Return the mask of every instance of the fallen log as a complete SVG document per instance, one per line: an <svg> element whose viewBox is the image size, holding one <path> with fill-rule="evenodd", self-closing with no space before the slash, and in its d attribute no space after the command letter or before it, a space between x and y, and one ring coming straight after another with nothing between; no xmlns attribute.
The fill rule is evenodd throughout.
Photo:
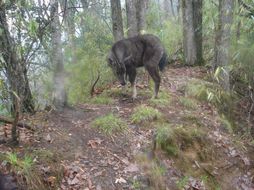
<svg viewBox="0 0 254 190"><path fill-rule="evenodd" d="M13 124L14 120L14 119L4 116L1 116L0 114L0 122L9 123L9 124ZM18 122L17 125L18 126L22 128L25 128L30 130L34 130L31 126L24 122Z"/></svg>

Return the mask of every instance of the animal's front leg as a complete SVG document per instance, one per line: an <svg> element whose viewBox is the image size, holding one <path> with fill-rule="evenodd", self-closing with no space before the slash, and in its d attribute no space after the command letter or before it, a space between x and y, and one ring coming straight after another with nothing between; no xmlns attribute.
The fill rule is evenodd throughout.
<svg viewBox="0 0 254 190"><path fill-rule="evenodd" d="M136 99L137 95L136 82L134 80L134 83L132 85L133 93L132 98L135 99Z"/></svg>
<svg viewBox="0 0 254 190"><path fill-rule="evenodd" d="M136 83L135 78L136 80L136 68L129 68L128 70L129 80L131 84L133 91L133 93L132 98L135 99L136 99L137 95Z"/></svg>

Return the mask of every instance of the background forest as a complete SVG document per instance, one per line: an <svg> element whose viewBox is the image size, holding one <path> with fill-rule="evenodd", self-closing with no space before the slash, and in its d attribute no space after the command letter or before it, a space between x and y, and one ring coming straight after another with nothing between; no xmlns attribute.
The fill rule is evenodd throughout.
<svg viewBox="0 0 254 190"><path fill-rule="evenodd" d="M195 101L177 97L182 104L194 110L197 99L214 108L218 113L220 122L223 123L223 129L231 134L237 134L240 138L249 141L253 147L254 127L254 0L0 0L0 120L4 122L13 123L12 134L13 141L17 141L16 124L27 114L34 114L43 110L64 110L65 106L74 107L79 105L96 104L111 105L113 100L107 94L113 86L118 84L111 70L107 64L107 57L113 43L124 38L131 37L141 34L153 34L159 37L169 56L169 67L175 69L176 75L181 78L181 73L177 73L179 68L193 68L197 75L200 67L206 73L204 79L187 81L188 85L185 89L179 89L190 95ZM125 125L111 118L100 122L120 125ZM166 93L162 91L162 100L151 102L157 105L169 103L163 99ZM175 147L166 148L166 152L177 155ZM163 127L160 133L174 134L179 132L165 131ZM183 190L185 182L183 178L178 181ZM213 174L204 169L209 177L214 178ZM165 189L160 186L154 185L154 189ZM132 123L140 117L132 117ZM163 147L164 143L157 139L158 143ZM173 136L180 139L181 134ZM139 72L144 74L145 72L142 68ZM182 73L183 81L186 73ZM8 121L9 117L15 120ZM160 116L155 114L155 119ZM115 93L119 93L114 87ZM51 141L49 136L47 141Z"/></svg>
<svg viewBox="0 0 254 190"><path fill-rule="evenodd" d="M1 2L1 113L11 113L13 91L21 98L22 111L31 112L52 104L52 100L55 105L66 103L73 104L87 101L95 80L100 77L97 85L102 87L113 80L111 73L106 64L106 58L110 48L113 43L114 35L116 40L139 33L153 33L159 37L169 53L171 61L178 61L183 64L190 65L205 65L214 73L214 79L222 84L224 89L237 94L238 100L245 99L247 104L246 112L252 112L253 70L253 5L252 1L199 1L192 7L187 0L180 5L180 1L139 1L135 6L133 2L115 1L92 1L9 1ZM218 94L211 94L210 96L218 96Z"/></svg>

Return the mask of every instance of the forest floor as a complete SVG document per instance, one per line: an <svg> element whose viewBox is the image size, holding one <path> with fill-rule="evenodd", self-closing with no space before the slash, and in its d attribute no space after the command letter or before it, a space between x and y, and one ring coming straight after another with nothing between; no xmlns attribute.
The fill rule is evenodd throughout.
<svg viewBox="0 0 254 190"><path fill-rule="evenodd" d="M130 88L126 94L118 85L109 86L105 93L98 95L97 100L67 108L60 112L52 111L39 112L33 116L26 117L26 121L35 127L35 132L20 128L20 146L14 149L4 145L0 146L1 154L15 151L20 159L15 168L11 165L8 169L6 162L6 155L1 164L1 169L7 171L13 171L20 182L20 175L25 176L25 181L33 189L88 190L140 189L144 190L151 189L159 190L190 189L198 190L206 189L231 190L235 189L244 190L254 190L254 146L247 140L229 132L227 126L214 106L206 101L199 101L188 95L186 89L192 81L201 82L207 77L206 69L197 67L170 67L162 75L162 85L158 100L151 99L152 94L148 84L147 79L138 81L138 98L132 101ZM128 126L122 130L108 134L99 128L92 126L97 119L111 113L119 117ZM137 115L137 108L155 108L158 115L142 119L143 115ZM24 171L20 163L26 154L33 159L33 169L28 172ZM10 137L10 125L1 128L0 135ZM100 96L106 96L107 93L108 102L99 101ZM136 123L135 114L141 121ZM111 122L109 117L105 122Z"/></svg>

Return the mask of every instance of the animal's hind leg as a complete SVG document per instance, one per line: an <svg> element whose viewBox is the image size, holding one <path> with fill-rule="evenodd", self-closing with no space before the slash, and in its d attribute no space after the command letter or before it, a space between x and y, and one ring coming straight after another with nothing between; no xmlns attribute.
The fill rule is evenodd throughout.
<svg viewBox="0 0 254 190"><path fill-rule="evenodd" d="M160 85L161 79L159 73L158 67L156 66L157 67L153 66L146 66L146 68L148 72L152 78L155 84L154 91L154 98L158 98L158 93Z"/></svg>

